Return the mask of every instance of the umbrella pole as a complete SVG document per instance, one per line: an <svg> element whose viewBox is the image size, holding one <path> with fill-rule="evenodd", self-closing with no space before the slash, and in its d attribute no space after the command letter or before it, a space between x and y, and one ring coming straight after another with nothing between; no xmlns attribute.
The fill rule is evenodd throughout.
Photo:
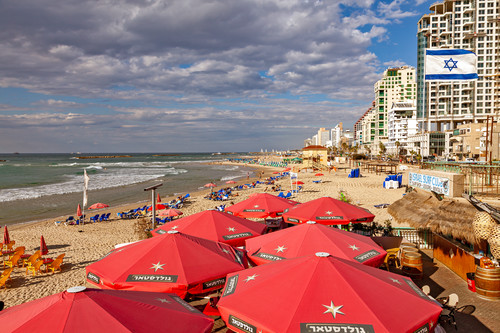
<svg viewBox="0 0 500 333"><path fill-rule="evenodd" d="M152 230L155 229L156 210L155 193L156 193L154 188L152 191Z"/></svg>

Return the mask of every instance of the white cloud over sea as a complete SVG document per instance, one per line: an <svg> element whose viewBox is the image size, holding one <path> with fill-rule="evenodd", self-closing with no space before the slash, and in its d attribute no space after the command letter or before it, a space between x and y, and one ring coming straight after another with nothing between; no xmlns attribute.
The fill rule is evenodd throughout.
<svg viewBox="0 0 500 333"><path fill-rule="evenodd" d="M396 53L392 56L376 54L369 49L376 43L391 45L391 29L405 29L413 36L417 27L402 24L407 17L418 21L419 14L414 7L426 1L322 0L173 0L106 0L100 1L70 0L0 1L0 152L23 151L47 152L68 151L237 151L261 149L300 148L303 139L321 127L331 127L340 122L352 125L370 105L373 98L373 84L387 66L408 63Z"/></svg>

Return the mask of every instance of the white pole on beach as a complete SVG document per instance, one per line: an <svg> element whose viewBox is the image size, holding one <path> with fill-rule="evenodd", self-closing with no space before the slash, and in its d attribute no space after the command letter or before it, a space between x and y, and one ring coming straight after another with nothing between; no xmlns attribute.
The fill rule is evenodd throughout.
<svg viewBox="0 0 500 333"><path fill-rule="evenodd" d="M164 184L160 183L155 185L154 185L144 189L144 191L152 191L152 231L155 227L156 211L156 206L155 199L156 201L155 192L156 189Z"/></svg>

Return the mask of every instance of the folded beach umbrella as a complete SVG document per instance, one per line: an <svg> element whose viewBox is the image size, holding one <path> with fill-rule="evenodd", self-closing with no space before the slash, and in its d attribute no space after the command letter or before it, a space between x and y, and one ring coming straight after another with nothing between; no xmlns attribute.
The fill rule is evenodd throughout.
<svg viewBox="0 0 500 333"><path fill-rule="evenodd" d="M225 209L230 214L245 218L259 218L276 217L281 215L285 209L290 208L298 204L298 202L276 196L266 193L257 193L242 201Z"/></svg>
<svg viewBox="0 0 500 333"><path fill-rule="evenodd" d="M273 261L297 257L314 254L321 251L327 252L334 256L368 265L374 267L379 267L383 262L387 253L369 237L327 226L317 224L312 221L310 221L305 224L300 225L246 240L246 250L250 259L258 265L265 264Z"/></svg>
<svg viewBox="0 0 500 333"><path fill-rule="evenodd" d="M246 259L243 252L228 245L180 233L172 229L166 234L134 243L115 249L100 260L86 267L88 281L104 289L116 289L175 293L182 298L188 294L200 294L222 288L227 274L247 268Z"/></svg>
<svg viewBox="0 0 500 333"><path fill-rule="evenodd" d="M304 223L308 221L314 221L320 224L329 225L372 222L375 216L366 210L348 203L328 197L322 197L296 206L289 209L282 214L286 223Z"/></svg>
<svg viewBox="0 0 500 333"><path fill-rule="evenodd" d="M49 253L48 248L44 239L43 235L42 234L40 241L40 251L41 255L45 255Z"/></svg>
<svg viewBox="0 0 500 333"><path fill-rule="evenodd" d="M94 204L88 207L88 209L100 209L109 207L109 205L102 203L98 203Z"/></svg>
<svg viewBox="0 0 500 333"><path fill-rule="evenodd" d="M438 303L427 296L408 278L382 270L331 256L327 253L319 253L314 255L273 262L228 275L223 293L217 305L223 319L233 332L373 332L431 332L437 323L442 308Z"/></svg>
<svg viewBox="0 0 500 333"><path fill-rule="evenodd" d="M241 246L245 244L245 240L254 237L261 235L266 229L266 225L261 223L230 215L226 213L214 210L209 210L198 213L179 219L174 222L166 224L152 231L153 236L164 234L171 230L176 230L182 233L194 236L221 242L233 246Z"/></svg>
<svg viewBox="0 0 500 333"><path fill-rule="evenodd" d="M10 236L8 231L7 224L4 228L4 232L3 243L6 244L10 243L11 239L10 241Z"/></svg>
<svg viewBox="0 0 500 333"><path fill-rule="evenodd" d="M151 292L104 290L81 287L73 287L63 292L11 307L0 312L0 325L2 332L76 333L99 332L133 332L137 333L162 332L176 333L181 332L189 333L193 332L206 333L211 332L213 325L213 320L182 300L177 295Z"/></svg>
<svg viewBox="0 0 500 333"><path fill-rule="evenodd" d="M78 217L82 215L82 210L80 204L78 204L77 208L77 212L76 214Z"/></svg>
<svg viewBox="0 0 500 333"><path fill-rule="evenodd" d="M161 202L161 198L159 192L157 195L157 201L156 199L157 203L159 203Z"/></svg>

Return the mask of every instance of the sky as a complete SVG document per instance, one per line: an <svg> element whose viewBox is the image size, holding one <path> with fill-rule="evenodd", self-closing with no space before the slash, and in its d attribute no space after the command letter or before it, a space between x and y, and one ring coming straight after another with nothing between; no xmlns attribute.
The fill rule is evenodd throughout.
<svg viewBox="0 0 500 333"><path fill-rule="evenodd" d="M301 149L305 139L314 135L320 127L331 128L341 122L348 130L365 113L374 98L373 86L387 68L407 65L416 67L417 23L435 1L415 0L159 0L0 0L0 153L117 152L243 152L247 151Z"/></svg>

